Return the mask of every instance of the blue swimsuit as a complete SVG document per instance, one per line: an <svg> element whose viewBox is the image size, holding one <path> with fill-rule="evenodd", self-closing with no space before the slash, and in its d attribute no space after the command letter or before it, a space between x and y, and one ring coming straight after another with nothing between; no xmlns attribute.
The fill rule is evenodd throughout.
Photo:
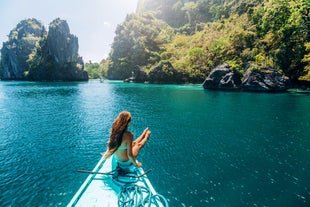
<svg viewBox="0 0 310 207"><path fill-rule="evenodd" d="M125 169L130 167L132 164L130 160L125 161L121 161L116 158L118 157L115 157L115 158L119 164L120 167L124 169L125 167ZM127 150L128 146L127 148L127 144L126 146L122 146L118 147L117 151L118 150Z"/></svg>
<svg viewBox="0 0 310 207"><path fill-rule="evenodd" d="M117 150L127 150L127 145L125 146L119 146Z"/></svg>

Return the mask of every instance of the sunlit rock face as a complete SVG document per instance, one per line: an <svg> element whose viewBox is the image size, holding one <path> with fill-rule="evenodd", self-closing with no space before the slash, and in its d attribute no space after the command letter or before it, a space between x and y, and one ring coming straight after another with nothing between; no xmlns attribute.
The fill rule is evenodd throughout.
<svg viewBox="0 0 310 207"><path fill-rule="evenodd" d="M1 79L10 80L24 80L26 75L25 72L28 68L27 63L27 59L28 61L30 55L35 51L38 44L40 40L46 33L46 31L42 23L35 19L28 19L22 21L12 30L8 36L8 41L4 42L1 51L1 60L2 74Z"/></svg>
<svg viewBox="0 0 310 207"><path fill-rule="evenodd" d="M78 61L78 51L79 47L78 42L78 38L72 34L70 34L69 26L65 20L62 20L58 18L51 22L49 26L49 30L47 38L47 45L49 54L53 55L55 61L60 65L64 65L65 63L76 62Z"/></svg>
<svg viewBox="0 0 310 207"><path fill-rule="evenodd" d="M6 80L20 80L43 81L84 81L89 79L86 71L84 71L84 64L82 58L78 53L79 46L77 37L70 33L69 27L66 21L58 18L50 23L48 34L43 26L37 19L29 19L21 21L16 28L12 30L9 36L9 40L3 44L1 51L1 57L0 78Z"/></svg>
<svg viewBox="0 0 310 207"><path fill-rule="evenodd" d="M53 75L53 79L56 80L70 81L79 80L88 80L88 76L84 70L84 64L82 59L83 58L79 56L78 51L79 47L78 42L78 38L74 35L70 33L69 27L66 21L58 18L53 21L49 24L49 29L46 41L47 51L48 55L52 58L55 67L55 72Z"/></svg>

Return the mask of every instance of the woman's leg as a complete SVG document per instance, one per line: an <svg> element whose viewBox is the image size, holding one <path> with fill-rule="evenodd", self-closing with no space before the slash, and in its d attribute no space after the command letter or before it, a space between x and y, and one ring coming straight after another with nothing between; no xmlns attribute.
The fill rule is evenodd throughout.
<svg viewBox="0 0 310 207"><path fill-rule="evenodd" d="M137 143L141 142L144 138L147 132L148 132L148 128L146 128L140 136L135 140L134 140L132 144L133 144L133 146Z"/></svg>
<svg viewBox="0 0 310 207"><path fill-rule="evenodd" d="M133 142L132 150L134 158L135 157L137 157L139 152L142 147L143 149L143 147L148 140L150 136L151 132L148 130L146 130L144 134L143 132L144 135L141 140L140 138L138 143L137 139L135 142Z"/></svg>

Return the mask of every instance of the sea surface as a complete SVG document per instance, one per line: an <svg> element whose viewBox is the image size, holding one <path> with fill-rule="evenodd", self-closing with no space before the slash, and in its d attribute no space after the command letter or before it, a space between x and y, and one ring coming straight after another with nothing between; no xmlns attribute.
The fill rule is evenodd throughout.
<svg viewBox="0 0 310 207"><path fill-rule="evenodd" d="M61 83L49 83L0 81L0 206L66 206L88 175L75 171L82 169L92 170L100 159L100 153L104 151L112 123L117 114L123 110L131 111L133 118L130 129L137 138L147 126L152 132L150 140L142 150L139 156L145 170L154 169L148 176L156 191L167 198L171 207L193 206L232 207L252 206L289 207L310 206L310 94L293 92L279 93L224 92L204 90L201 85L160 85L125 83L114 81L99 82L95 80L87 82Z"/></svg>

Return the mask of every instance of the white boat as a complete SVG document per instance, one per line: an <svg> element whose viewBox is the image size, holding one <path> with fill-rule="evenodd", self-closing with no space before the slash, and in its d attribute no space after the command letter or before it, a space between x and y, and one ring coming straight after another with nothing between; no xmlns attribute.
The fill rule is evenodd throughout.
<svg viewBox="0 0 310 207"><path fill-rule="evenodd" d="M155 207L164 207L168 206L167 200L161 195L157 193L146 175L151 170L144 172L143 168L138 168L132 165L131 164L130 169L126 170L126 173L117 166L117 161L112 157L106 160L105 161L102 157L95 168L91 171L80 170L80 172L90 173L89 175L67 206L70 207L86 207L90 206L103 207L116 207L118 206L125 207L129 206L134 207Z"/></svg>

